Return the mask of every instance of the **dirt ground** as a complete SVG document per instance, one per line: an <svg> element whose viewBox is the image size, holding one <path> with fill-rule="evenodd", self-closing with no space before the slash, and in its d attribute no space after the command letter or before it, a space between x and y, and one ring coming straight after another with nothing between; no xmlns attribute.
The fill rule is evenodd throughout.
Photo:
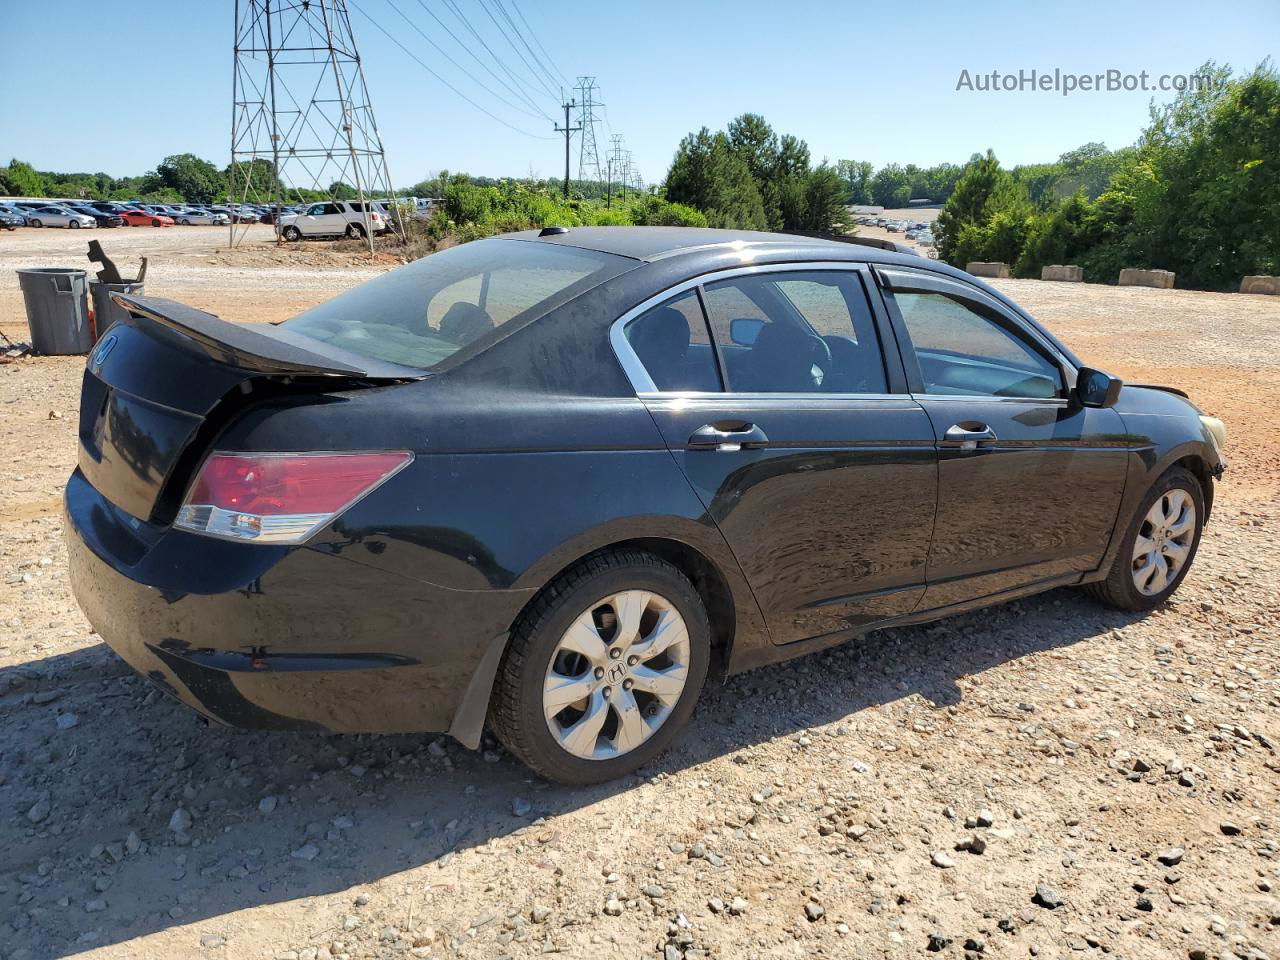
<svg viewBox="0 0 1280 960"><path fill-rule="evenodd" d="M881 632L838 649L744 675L706 692L690 727L670 753L635 778L577 791L542 784L494 746L472 753L443 737L313 736L209 729L130 673L89 629L68 590L58 499L74 460L80 358L30 358L0 366L0 928L0 958L486 958L614 958L1087 957L1280 959L1280 556L1273 547L1280 528L1280 299L1019 281L998 282L1090 361L1132 381L1175 384L1228 424L1230 465L1194 569L1172 603L1142 619L1100 608L1075 591L1060 591L936 624ZM148 294L182 299L235 320L283 317L385 267L323 248L225 253L225 229L100 231L104 244L125 266L151 254ZM13 267L79 262L86 237L52 230L0 234L0 332L26 339Z"/></svg>

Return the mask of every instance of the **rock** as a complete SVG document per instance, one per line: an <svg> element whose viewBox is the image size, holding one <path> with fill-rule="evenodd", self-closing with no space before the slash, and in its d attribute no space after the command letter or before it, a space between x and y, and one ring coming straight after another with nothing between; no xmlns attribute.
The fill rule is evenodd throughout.
<svg viewBox="0 0 1280 960"><path fill-rule="evenodd" d="M95 898L86 902L84 908L86 913L93 913L105 911L107 908L107 901L103 898Z"/></svg>
<svg viewBox="0 0 1280 960"><path fill-rule="evenodd" d="M226 943L225 938L220 935L214 934L205 934L200 937L200 945L207 949L221 947Z"/></svg>
<svg viewBox="0 0 1280 960"><path fill-rule="evenodd" d="M982 827L989 827L993 826L995 821L993 813L989 810L984 808L979 810L976 816L977 826Z"/></svg>
<svg viewBox="0 0 1280 960"><path fill-rule="evenodd" d="M315 844L309 843L291 852L292 858L310 862L315 859L319 854L320 850Z"/></svg>
<svg viewBox="0 0 1280 960"><path fill-rule="evenodd" d="M1141 911L1150 912L1155 908L1152 901L1149 897L1141 896L1136 899L1136 908Z"/></svg>
<svg viewBox="0 0 1280 960"><path fill-rule="evenodd" d="M696 842L689 847L687 855L688 859L704 859L706 856L706 849L704 844L700 842Z"/></svg>
<svg viewBox="0 0 1280 960"><path fill-rule="evenodd" d="M531 912L530 918L534 924L539 924L544 923L550 915L551 909L545 905L535 904Z"/></svg>
<svg viewBox="0 0 1280 960"><path fill-rule="evenodd" d="M59 730L68 730L78 725L78 716L74 713L67 712L59 715L56 720L56 725Z"/></svg>
<svg viewBox="0 0 1280 960"><path fill-rule="evenodd" d="M175 833L184 833L188 832L192 824L192 818L190 813L183 807L179 806L174 811L170 818L168 825L169 830Z"/></svg>
<svg viewBox="0 0 1280 960"><path fill-rule="evenodd" d="M963 839L955 844L955 849L959 851L967 851L979 856L984 853L987 846L987 841L981 835L975 834L973 836Z"/></svg>
<svg viewBox="0 0 1280 960"><path fill-rule="evenodd" d="M266 814L272 813L276 808L278 804L278 798L272 794L264 797L259 801L258 808L261 813Z"/></svg>
<svg viewBox="0 0 1280 960"><path fill-rule="evenodd" d="M662 886L654 883L646 883L640 887L640 892L647 897L651 899L655 899L663 897L665 892Z"/></svg>
<svg viewBox="0 0 1280 960"><path fill-rule="evenodd" d="M41 823L49 816L51 809L51 801L46 797L39 800L29 808L26 815L29 821L34 824Z"/></svg>
<svg viewBox="0 0 1280 960"><path fill-rule="evenodd" d="M683 956L678 946L669 942L663 949L663 960L682 960Z"/></svg>
<svg viewBox="0 0 1280 960"><path fill-rule="evenodd" d="M740 916L746 913L750 904L746 899L739 896L732 899L728 906L728 911L731 916Z"/></svg>
<svg viewBox="0 0 1280 960"><path fill-rule="evenodd" d="M726 908L725 903L719 898L712 897L714 898L709 899L707 905L713 914L720 914L724 912Z"/></svg>
<svg viewBox="0 0 1280 960"><path fill-rule="evenodd" d="M128 855L132 855L136 853L141 849L142 843L139 834L135 831L131 830L127 836L125 842L125 850Z"/></svg>
<svg viewBox="0 0 1280 960"><path fill-rule="evenodd" d="M940 932L934 931L929 934L927 944L927 950L931 952L940 952L948 947L953 942L951 938Z"/></svg>
<svg viewBox="0 0 1280 960"><path fill-rule="evenodd" d="M1053 888L1042 882L1037 884L1033 901L1042 907L1052 910L1062 906L1065 902L1059 893Z"/></svg>
<svg viewBox="0 0 1280 960"><path fill-rule="evenodd" d="M528 815L532 810L532 803L526 798L517 796L511 800L511 805L512 813L518 817L523 817Z"/></svg>
<svg viewBox="0 0 1280 960"><path fill-rule="evenodd" d="M1159 852L1157 858L1159 862L1167 866L1174 866L1180 863L1184 856L1185 852L1182 847L1171 847Z"/></svg>
<svg viewBox="0 0 1280 960"><path fill-rule="evenodd" d="M609 916L616 917L621 915L623 910L622 903L616 897L612 897L606 901L602 911Z"/></svg>
<svg viewBox="0 0 1280 960"><path fill-rule="evenodd" d="M931 855L931 861L934 866L943 869L953 868L955 865L955 861L945 853L941 851L934 851Z"/></svg>
<svg viewBox="0 0 1280 960"><path fill-rule="evenodd" d="M1239 834L1243 831L1240 826L1230 821L1222 821L1219 826L1221 833L1227 836L1234 836Z"/></svg>
<svg viewBox="0 0 1280 960"><path fill-rule="evenodd" d="M825 910L822 906L815 902L811 901L805 905L804 910L805 915L809 922L816 922L824 916Z"/></svg>

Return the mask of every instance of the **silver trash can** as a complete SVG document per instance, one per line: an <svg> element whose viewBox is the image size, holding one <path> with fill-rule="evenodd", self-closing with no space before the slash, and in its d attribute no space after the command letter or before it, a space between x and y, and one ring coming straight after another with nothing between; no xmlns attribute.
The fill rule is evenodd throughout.
<svg viewBox="0 0 1280 960"><path fill-rule="evenodd" d="M86 271L67 268L31 268L17 270L24 297L33 352L42 355L71 355L88 353L93 343L88 310Z"/></svg>
<svg viewBox="0 0 1280 960"><path fill-rule="evenodd" d="M111 299L111 294L118 293L142 295L145 285L140 282L109 283L97 280L89 280L89 290L93 306L95 339L100 339L112 324L128 317L128 313Z"/></svg>

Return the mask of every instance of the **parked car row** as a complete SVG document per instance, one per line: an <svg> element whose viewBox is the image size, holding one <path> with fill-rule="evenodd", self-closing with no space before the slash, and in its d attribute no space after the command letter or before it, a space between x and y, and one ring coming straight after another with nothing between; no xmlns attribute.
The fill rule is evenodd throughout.
<svg viewBox="0 0 1280 960"><path fill-rule="evenodd" d="M0 199L0 229L14 229L20 226L77 228L126 226L221 225L250 223L277 224L284 239L295 241L308 237L365 237L366 227L377 236L394 228L400 209L409 207L411 216L428 220L440 201L411 198L404 200L372 200L367 218L361 201L325 201L298 205L216 204L156 204L139 201L18 200L10 201Z"/></svg>
<svg viewBox="0 0 1280 960"><path fill-rule="evenodd" d="M229 220L227 213L207 206L150 204L137 201L125 202L103 201L16 201L0 203L0 215L6 216L5 226L53 227L76 228L130 226L171 226L176 223L187 225L200 224L227 224Z"/></svg>

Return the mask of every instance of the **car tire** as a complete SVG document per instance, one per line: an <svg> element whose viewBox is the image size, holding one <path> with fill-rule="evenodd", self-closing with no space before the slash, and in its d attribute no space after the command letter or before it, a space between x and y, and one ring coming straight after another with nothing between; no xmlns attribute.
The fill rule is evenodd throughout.
<svg viewBox="0 0 1280 960"><path fill-rule="evenodd" d="M1191 567L1199 545L1205 517L1204 493L1199 480L1185 468L1173 467L1161 476L1142 499L1125 533L1110 571L1105 579L1085 585L1086 591L1096 600L1119 609L1138 612L1151 610L1166 601L1178 587ZM1142 562L1147 556L1154 559L1159 577L1159 565L1164 564L1163 582L1159 579L1144 583L1146 566ZM1163 529L1159 517L1168 514L1176 505L1184 510ZM1180 518L1186 525L1185 532L1167 533L1178 530ZM1171 563L1172 556L1180 555L1174 568ZM1186 517L1185 507L1190 507L1191 515Z"/></svg>
<svg viewBox="0 0 1280 960"><path fill-rule="evenodd" d="M641 551L598 553L578 562L546 588L518 620L498 670L489 711L490 727L507 749L543 778L567 785L587 785L615 779L649 763L666 749L692 715L707 672L710 656L710 628L705 607L691 582L673 565ZM593 692L548 717L544 697L554 693L552 672L562 676L566 655L572 664L561 680L588 686ZM626 596L643 604L632 641L619 641L615 601ZM592 624L589 643L601 639L601 659L593 662L564 646L582 621ZM608 659L617 649L641 651L660 637L677 638L659 652L646 657L627 654ZM605 716L582 740L570 735L592 711ZM640 689L642 670L647 685L659 676L668 687L663 698ZM624 749L616 742L625 738L621 709L632 718L625 728L640 738ZM570 751L574 741L599 754L594 758ZM618 668L635 680L609 678ZM592 662L609 665L609 676L598 666Z"/></svg>
<svg viewBox="0 0 1280 960"><path fill-rule="evenodd" d="M30 220L30 224L32 227L39 228L43 226L41 220L37 219Z"/></svg>
<svg viewBox="0 0 1280 960"><path fill-rule="evenodd" d="M159 219L152 219L151 224L154 227L160 227L163 225Z"/></svg>
<svg viewBox="0 0 1280 960"><path fill-rule="evenodd" d="M363 239L365 235L363 225L353 223L347 225L345 232L346 237L357 240Z"/></svg>
<svg viewBox="0 0 1280 960"><path fill-rule="evenodd" d="M302 240L302 235L300 229L294 225L290 225L285 227L282 233L284 239L290 242L296 242Z"/></svg>
<svg viewBox="0 0 1280 960"><path fill-rule="evenodd" d="M190 225L190 221L185 218L181 218L177 222L182 225Z"/></svg>
<svg viewBox="0 0 1280 960"><path fill-rule="evenodd" d="M68 228L75 229L79 229L81 225L78 221L68 221Z"/></svg>

